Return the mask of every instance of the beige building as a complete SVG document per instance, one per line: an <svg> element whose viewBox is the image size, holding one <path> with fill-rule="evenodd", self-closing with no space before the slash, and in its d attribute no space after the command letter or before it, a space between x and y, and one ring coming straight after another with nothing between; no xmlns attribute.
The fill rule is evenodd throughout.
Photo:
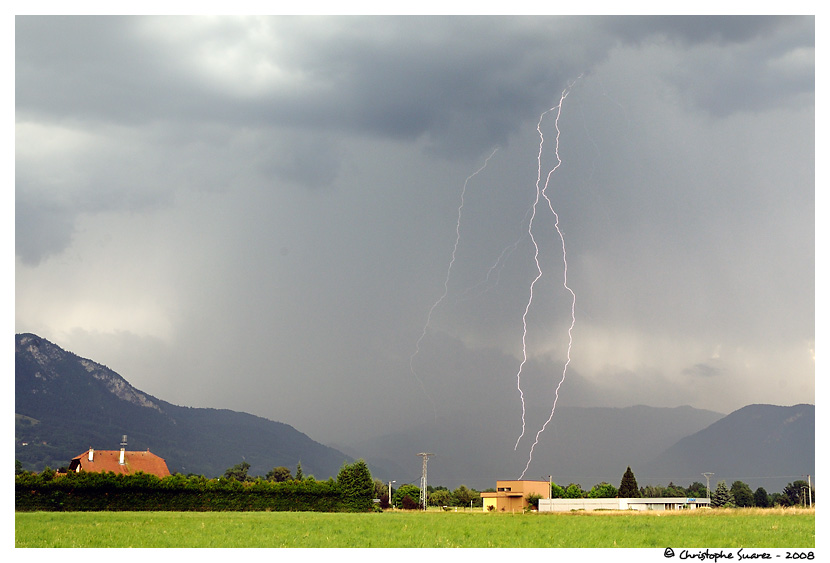
<svg viewBox="0 0 830 563"><path fill-rule="evenodd" d="M524 480L505 480L497 482L496 492L483 492L479 494L483 500L483 511L516 512L521 512L528 506L527 497L531 494L539 495L543 500L550 497L550 483L546 481Z"/></svg>
<svg viewBox="0 0 830 563"><path fill-rule="evenodd" d="M483 511L514 512L523 512L528 506L527 496L531 494L540 495L538 508L539 512L559 512L587 510L627 510L650 511L693 510L699 508L709 508L710 498L689 498L685 497L671 498L608 498L550 499L550 483L546 481L516 480L497 481L496 492L482 492Z"/></svg>

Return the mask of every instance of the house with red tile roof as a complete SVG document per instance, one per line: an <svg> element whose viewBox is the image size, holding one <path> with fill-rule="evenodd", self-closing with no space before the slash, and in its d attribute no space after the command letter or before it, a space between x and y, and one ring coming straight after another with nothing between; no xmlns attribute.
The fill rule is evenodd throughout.
<svg viewBox="0 0 830 563"><path fill-rule="evenodd" d="M127 475L141 472L155 475L161 478L169 476L170 472L164 459L148 451L125 451L124 447L120 451L110 450L95 450L91 448L86 452L73 458L70 463L68 471L78 472L82 471L93 472L110 472Z"/></svg>

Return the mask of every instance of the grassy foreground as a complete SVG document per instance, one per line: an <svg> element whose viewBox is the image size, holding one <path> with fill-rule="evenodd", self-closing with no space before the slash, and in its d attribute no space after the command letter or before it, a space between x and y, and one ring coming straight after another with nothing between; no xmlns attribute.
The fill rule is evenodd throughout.
<svg viewBox="0 0 830 563"><path fill-rule="evenodd" d="M402 511L366 514L295 512L40 512L15 514L15 547L67 548L71 547L210 548L277 547L300 548L436 548L446 547L495 548L646 548L674 546L693 548L815 548L815 513L814 509L728 509L667 512L595 512L520 514L412 512Z"/></svg>

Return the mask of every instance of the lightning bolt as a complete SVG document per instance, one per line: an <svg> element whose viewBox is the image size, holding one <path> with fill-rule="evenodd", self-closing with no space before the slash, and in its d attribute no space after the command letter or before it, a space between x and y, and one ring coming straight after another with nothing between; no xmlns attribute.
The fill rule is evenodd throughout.
<svg viewBox="0 0 830 563"><path fill-rule="evenodd" d="M527 341L528 330L527 319L533 304L536 285L544 274L540 260L540 245L534 233L534 226L541 201L545 201L554 221L554 226L561 244L563 267L563 286L571 297L571 321L568 331L568 344L566 358L559 382L555 389L555 396L549 416L535 436L535 440L530 449L527 463L520 479L524 477L528 469L540 437L554 416L560 390L565 380L570 363L576 317L575 313L576 295L568 284L568 267L565 240L560 225L560 218L547 192L553 176L562 164L559 152L561 131L559 125L565 100L573 86L571 82L562 92L558 104L541 113L536 127L539 137L539 146L537 158L537 176L535 186L536 192L534 201L525 218L527 225L526 233L512 245L505 248L487 272L485 280L462 293L461 298L481 285L488 285L493 272L499 273L503 267L503 259L515 249L525 236L529 237L533 245L536 274L529 287L529 294L522 316L522 358L516 374L516 385L521 401L521 432L514 447L515 451L527 431L526 416L527 412L522 382L522 374L528 360ZM415 360L419 353L436 309L448 296L450 279L461 237L461 225L466 193L471 180L485 169L498 149L494 149L479 169L467 177L462 187L457 211L456 236L443 285L443 292L428 310L427 318L409 361L410 370L431 402L437 422L436 405L415 368ZM545 137L542 131L542 124L549 113L555 113L555 165L543 176L542 160L544 153Z"/></svg>
<svg viewBox="0 0 830 563"><path fill-rule="evenodd" d="M465 202L465 196L469 182L486 168L489 161L495 154L499 150L496 147L485 160L481 167L465 179L460 195L460 201L457 210L456 236L446 274L443 286L443 293L433 304L428 311L427 318L421 334L416 343L415 350L409 359L409 363L410 371L419 383L424 393L432 403L433 411L437 421L437 412L435 402L426 390L424 383L418 375L415 369L414 364L415 357L420 353L420 347L430 325L432 315L438 305L444 301L448 294L449 281L451 276L452 269L456 259L457 250L460 242L462 215Z"/></svg>
<svg viewBox="0 0 830 563"><path fill-rule="evenodd" d="M547 186L547 181L545 187L542 192L555 219L555 227L561 242L562 249L563 269L563 287L571 294L571 321L568 331L568 344L566 358L561 378L555 390L555 396L549 416L535 436L535 440L530 449L528 460L526 465L520 477L521 480L527 471L532 460L533 453L541 435L554 416L555 411L560 389L566 378L567 370L571 360L571 352L573 341L573 331L576 320L575 314L576 296L573 290L568 286L567 275L568 269L566 248L563 234L559 226L559 216L555 211L552 203L546 194ZM558 143L559 131L557 114L557 158L558 162L557 167L561 164L558 154ZM567 94L563 94L563 100Z"/></svg>
<svg viewBox="0 0 830 563"><path fill-rule="evenodd" d="M537 124L537 129L540 139L537 161L538 165L537 172L536 195L528 228L528 233L534 245L534 259L537 270L537 275L531 283L529 296L522 319L523 327L522 345L523 359L519 367L516 378L522 406L522 431L515 444L514 452L526 432L526 409L523 392L521 388L521 375L527 360L527 348L526 344L527 330L527 316L533 301L535 285L543 274L539 260L539 247L533 232L533 221L536 215L536 207L543 196L555 220L555 227L561 243L564 269L564 275L563 286L570 294L572 298L571 307L571 323L568 330L569 340L566 360L561 378L555 390L555 397L550 416L536 435L534 443L531 447L527 464L519 479L523 478L532 460L533 452L541 434L552 419L559 396L559 390L566 377L567 369L571 361L572 333L575 323L575 309L576 295L567 283L567 257L564 236L559 226L559 217L547 193L551 178L562 163L559 153L560 130L559 123L564 102L570 91L572 84L562 91L558 105L542 113ZM556 132L554 153L556 158L556 165L547 173L543 187L541 186L542 176L542 167L541 163L543 151L544 137L541 128L541 124L545 116L556 109L555 128Z"/></svg>

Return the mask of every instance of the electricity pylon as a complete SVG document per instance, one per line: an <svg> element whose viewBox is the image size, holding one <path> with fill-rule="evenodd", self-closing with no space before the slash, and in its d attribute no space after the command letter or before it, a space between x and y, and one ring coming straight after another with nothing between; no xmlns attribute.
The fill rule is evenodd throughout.
<svg viewBox="0 0 830 563"><path fill-rule="evenodd" d="M433 453L427 453L423 452L416 455L422 456L422 474L420 488L420 497L419 501L425 512L427 508L427 464L429 456L433 456Z"/></svg>
<svg viewBox="0 0 830 563"><path fill-rule="evenodd" d="M714 473L712 472L705 472L701 474L706 478L707 486L707 499L710 499L710 491L709 480L710 476L714 475Z"/></svg>

